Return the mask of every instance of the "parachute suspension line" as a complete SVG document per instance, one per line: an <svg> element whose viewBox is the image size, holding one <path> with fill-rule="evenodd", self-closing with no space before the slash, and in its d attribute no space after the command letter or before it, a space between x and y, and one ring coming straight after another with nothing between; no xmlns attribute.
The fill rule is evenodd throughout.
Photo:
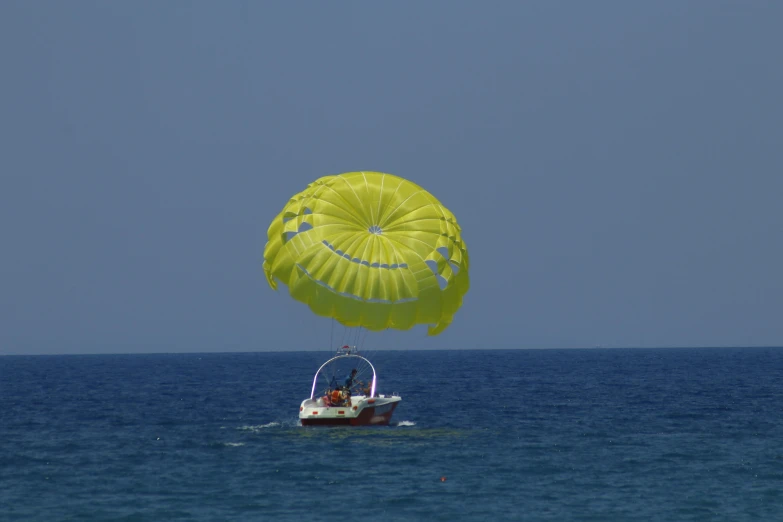
<svg viewBox="0 0 783 522"><path fill-rule="evenodd" d="M361 340L359 344L360 351L362 348L363 350L365 339L366 341L367 333L370 331L366 329L361 337Z"/></svg>
<svg viewBox="0 0 783 522"><path fill-rule="evenodd" d="M343 327L343 332L342 339L340 345L341 346L345 345L346 343L346 338L348 333L348 329L344 324Z"/></svg>
<svg viewBox="0 0 783 522"><path fill-rule="evenodd" d="M351 331L351 337L350 335L349 345L354 346L355 346L355 341L358 329L359 328L356 329Z"/></svg>
<svg viewBox="0 0 783 522"><path fill-rule="evenodd" d="M331 325L330 340L329 349L334 349L334 327L335 319L331 317Z"/></svg>
<svg viewBox="0 0 783 522"><path fill-rule="evenodd" d="M356 336L353 343L354 346L359 347L359 339L362 333L363 329L363 328L361 325L356 332Z"/></svg>

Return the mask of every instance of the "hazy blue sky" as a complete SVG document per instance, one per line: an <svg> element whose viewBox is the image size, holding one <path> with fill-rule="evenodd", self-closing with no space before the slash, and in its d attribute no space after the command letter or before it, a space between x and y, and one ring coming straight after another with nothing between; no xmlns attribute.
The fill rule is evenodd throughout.
<svg viewBox="0 0 783 522"><path fill-rule="evenodd" d="M405 177L427 188L457 215L471 255L471 289L452 326L440 337L426 337L424 329L367 338L374 348L783 345L783 30L783 1L468 1L355 2L5 1L0 3L0 353L301 350L327 347L331 324L267 285L260 265L268 225L289 197L323 174L376 169Z"/></svg>

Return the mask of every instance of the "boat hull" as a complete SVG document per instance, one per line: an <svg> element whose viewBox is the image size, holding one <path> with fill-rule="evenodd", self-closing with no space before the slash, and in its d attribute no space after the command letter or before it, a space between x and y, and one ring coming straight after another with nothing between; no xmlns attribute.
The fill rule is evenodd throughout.
<svg viewBox="0 0 783 522"><path fill-rule="evenodd" d="M323 399L308 399L303 402L300 408L300 420L302 425L307 426L379 426L388 425L397 406L400 401L400 397L379 397L375 398L357 397L352 398L351 403L343 406L325 406Z"/></svg>

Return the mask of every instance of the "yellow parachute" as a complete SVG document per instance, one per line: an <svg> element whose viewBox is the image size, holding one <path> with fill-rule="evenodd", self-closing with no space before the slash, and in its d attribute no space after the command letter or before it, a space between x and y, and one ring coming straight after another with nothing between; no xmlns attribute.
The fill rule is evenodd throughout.
<svg viewBox="0 0 783 522"><path fill-rule="evenodd" d="M351 172L320 178L291 198L269 227L263 266L269 284L276 290L278 280L288 285L291 296L307 304L316 314L332 318L349 327L360 326L372 330L391 328L406 330L417 324L429 324L429 335L440 334L451 322L469 288L468 253L454 215L429 193L415 184L394 175L375 172Z"/></svg>

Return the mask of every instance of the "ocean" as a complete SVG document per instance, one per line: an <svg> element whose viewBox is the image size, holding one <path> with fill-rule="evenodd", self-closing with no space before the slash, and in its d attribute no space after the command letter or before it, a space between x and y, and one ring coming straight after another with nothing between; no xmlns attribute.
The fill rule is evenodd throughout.
<svg viewBox="0 0 783 522"><path fill-rule="evenodd" d="M300 402L309 395L314 373L330 352L33 356L0 356L0 521L162 521L471 520L578 521L783 521L783 348L625 349L467 351L382 351L372 354L381 393L398 392L403 399L388 427L300 427L297 416Z"/></svg>

